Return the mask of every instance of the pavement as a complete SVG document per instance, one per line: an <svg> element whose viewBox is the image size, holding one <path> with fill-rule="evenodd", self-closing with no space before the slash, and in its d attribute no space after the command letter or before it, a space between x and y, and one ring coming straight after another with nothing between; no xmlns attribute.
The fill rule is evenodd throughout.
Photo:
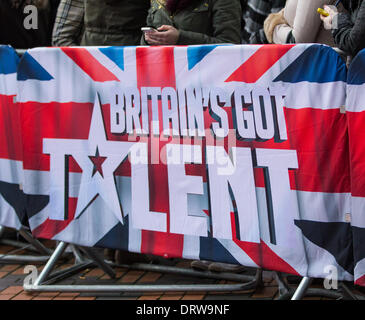
<svg viewBox="0 0 365 320"><path fill-rule="evenodd" d="M221 292L157 292L149 293L143 292L105 293L101 294L81 293L70 293L54 292L32 293L25 292L23 286L25 276L24 269L25 265L17 264L0 264L0 300L194 300L198 301L203 300L273 300L279 297L278 286L271 272L263 272L263 285L251 291ZM77 274L59 282L57 284L97 285L150 284L165 284L233 284L237 282L223 280L207 279L181 275L163 273L155 272L134 270L128 267L115 267L116 278L112 279L100 269L95 267L87 269ZM28 254L30 253L8 245L0 245L0 254ZM175 259L173 263L177 267L190 269L190 260ZM74 261L71 259L58 267L63 269L73 265ZM55 242L47 240L43 242L48 248L55 248ZM254 275L256 270L248 267L242 274ZM304 300L329 300L328 298L318 297L305 297ZM317 282L311 287L323 288L322 284ZM299 279L295 279L294 283L289 283L294 289ZM38 273L43 269L44 265L37 265ZM363 295L358 290L356 294Z"/></svg>

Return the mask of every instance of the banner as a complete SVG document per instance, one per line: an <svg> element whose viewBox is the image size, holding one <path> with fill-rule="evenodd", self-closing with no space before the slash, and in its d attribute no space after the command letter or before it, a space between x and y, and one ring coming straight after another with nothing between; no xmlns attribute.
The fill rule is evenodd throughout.
<svg viewBox="0 0 365 320"><path fill-rule="evenodd" d="M19 229L22 224L26 224L27 219L25 210L26 204L26 198L24 194L21 190L22 186L22 151L19 113L19 109L16 103L17 78L16 77L17 67L20 60L14 49L9 46L1 45L0 48L0 225L12 228Z"/></svg>
<svg viewBox="0 0 365 320"><path fill-rule="evenodd" d="M24 192L41 200L36 210L29 214L29 222L34 236L89 246L115 248L170 257L211 260L281 271L302 276L323 277L328 276L328 266L337 267L339 279L353 280L352 238L337 228L349 217L351 197L347 121L341 107L345 105L347 74L345 64L331 48L320 45L208 46L166 47L49 48L29 50L22 59L18 71L18 102L20 106L24 159Z"/></svg>
<svg viewBox="0 0 365 320"><path fill-rule="evenodd" d="M365 234L365 152L364 135L365 131L364 127L365 115L365 97L364 93L365 83L365 51L361 51L355 58L350 66L348 73L347 100L347 113L349 132L349 142L351 161L351 187L352 197L351 218L346 225L341 226L348 233L352 229L353 237L355 284L365 286L365 252L364 248Z"/></svg>

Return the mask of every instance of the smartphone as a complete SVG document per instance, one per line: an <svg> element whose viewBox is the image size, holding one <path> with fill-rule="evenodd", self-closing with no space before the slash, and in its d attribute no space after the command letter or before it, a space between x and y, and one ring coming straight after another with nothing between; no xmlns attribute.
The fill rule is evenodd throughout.
<svg viewBox="0 0 365 320"><path fill-rule="evenodd" d="M141 28L142 32L147 33L159 32L158 31L158 30L152 27L143 27Z"/></svg>

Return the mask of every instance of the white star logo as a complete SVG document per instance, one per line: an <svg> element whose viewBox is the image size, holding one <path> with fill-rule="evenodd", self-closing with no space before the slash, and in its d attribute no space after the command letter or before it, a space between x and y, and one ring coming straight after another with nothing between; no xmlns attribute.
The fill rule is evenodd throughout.
<svg viewBox="0 0 365 320"><path fill-rule="evenodd" d="M68 139L44 139L44 151L51 154L51 172L52 170L52 155L58 154L71 155L82 169L82 174L75 216L75 220L87 209L98 196L100 196L119 221L123 224L123 214L116 186L114 174L115 171L128 155L135 142L108 141L105 130L99 97L96 95L91 122L88 140ZM56 187L50 189L58 193L55 204L61 202L57 199L62 199L57 187L61 182L59 172L55 178L51 178L51 185ZM57 207L57 211L53 215L58 218L63 215ZM69 186L62 186L67 188Z"/></svg>

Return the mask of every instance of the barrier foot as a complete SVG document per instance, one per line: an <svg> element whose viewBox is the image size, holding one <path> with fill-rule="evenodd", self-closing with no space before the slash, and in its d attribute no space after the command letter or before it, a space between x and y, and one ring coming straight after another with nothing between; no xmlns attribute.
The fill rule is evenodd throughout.
<svg viewBox="0 0 365 320"><path fill-rule="evenodd" d="M254 279L247 283L241 284L208 284L174 285L175 284L167 285L94 285L37 285L36 283L33 285L24 284L24 290L28 292L75 292L86 293L84 292L93 293L106 293L139 292L153 292L157 291L172 292L170 291L179 292L192 292L203 291L207 292L214 291L220 292L235 291L243 291L254 290L261 281L261 270L258 270Z"/></svg>
<svg viewBox="0 0 365 320"><path fill-rule="evenodd" d="M222 280L241 282L245 282L250 281L255 277L251 275L229 273L205 271L199 271L192 269L182 268L171 266L166 266L150 264L140 263L134 263L129 265L125 264L118 264L110 263L111 266L126 268L145 271L165 273L187 276L192 277Z"/></svg>
<svg viewBox="0 0 365 320"><path fill-rule="evenodd" d="M1 254L0 257L0 263L3 264L43 264L47 262L50 256L41 256L21 255L13 255Z"/></svg>

